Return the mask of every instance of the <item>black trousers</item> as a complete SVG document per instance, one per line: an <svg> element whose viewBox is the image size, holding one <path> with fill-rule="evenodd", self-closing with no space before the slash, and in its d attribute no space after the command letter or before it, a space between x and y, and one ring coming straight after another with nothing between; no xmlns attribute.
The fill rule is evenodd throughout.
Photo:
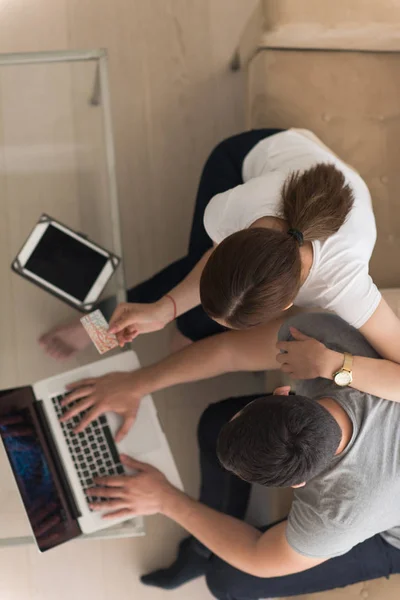
<svg viewBox="0 0 400 600"><path fill-rule="evenodd" d="M208 249L212 247L212 242L205 230L203 223L204 212L210 200L217 194L228 190L243 183L242 174L243 161L250 150L261 140L282 130L276 129L260 129L242 133L229 138L223 141L213 150L204 167L198 189L188 251L187 255L171 264L148 280L127 291L127 302L149 303L157 301L185 278L194 267ZM198 306L177 318L177 327L184 335L194 342L225 330L206 315L202 307ZM103 312L109 319L115 306L115 302L106 301L99 305Z"/></svg>
<svg viewBox="0 0 400 600"><path fill-rule="evenodd" d="M263 598L275 598L320 592L349 585L358 582L389 576L395 573L400 573L400 551L384 541L379 534L357 545L345 555L331 559L318 566L300 573L286 576L270 578L258 578L239 571L214 555L210 559L206 577L207 584L214 597L220 600L253 600ZM233 415L259 395L228 399L209 406L202 415L198 429L198 440L200 448L201 474L201 484L200 501L217 510L240 519L244 518L251 486L220 468L216 454L216 444L219 432L224 423L231 419ZM260 530L265 531L273 525L269 525Z"/></svg>

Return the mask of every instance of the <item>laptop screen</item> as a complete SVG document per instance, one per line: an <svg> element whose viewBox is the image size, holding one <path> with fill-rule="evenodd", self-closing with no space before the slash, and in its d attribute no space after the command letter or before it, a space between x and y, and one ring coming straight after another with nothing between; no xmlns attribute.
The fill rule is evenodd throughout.
<svg viewBox="0 0 400 600"><path fill-rule="evenodd" d="M0 414L0 434L5 448L35 537L40 550L45 551L71 538L70 532L71 524L65 509L65 505L62 498L50 464L48 450L38 436L38 428L31 408L25 408L17 411L13 410L7 414Z"/></svg>

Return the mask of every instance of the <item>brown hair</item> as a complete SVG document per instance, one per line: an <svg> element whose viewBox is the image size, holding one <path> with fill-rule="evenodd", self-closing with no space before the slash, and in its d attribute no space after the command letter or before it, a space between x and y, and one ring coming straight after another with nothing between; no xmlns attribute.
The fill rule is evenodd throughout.
<svg viewBox="0 0 400 600"><path fill-rule="evenodd" d="M247 328L267 321L277 316L293 302L301 285L301 261L298 239L284 231L266 228L249 228L230 235L214 250L203 271L200 283L200 294L203 307L210 317L222 320L234 328ZM353 206L353 193L344 176L333 164L319 164L302 173L294 172L285 181L281 191L281 210L278 216L285 221L289 229L300 231L305 241L323 240L337 232L344 223Z"/></svg>
<svg viewBox="0 0 400 600"><path fill-rule="evenodd" d="M307 482L327 468L339 447L341 439L341 429L331 414L317 402L302 396L280 396L260 397L251 402L230 421L223 426L217 439L217 456L223 467L249 483L256 483L270 487L286 487Z"/></svg>

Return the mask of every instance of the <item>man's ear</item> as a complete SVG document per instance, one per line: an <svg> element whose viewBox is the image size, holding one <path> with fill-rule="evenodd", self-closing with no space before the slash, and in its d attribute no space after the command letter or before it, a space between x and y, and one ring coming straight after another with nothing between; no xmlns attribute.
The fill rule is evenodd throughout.
<svg viewBox="0 0 400 600"><path fill-rule="evenodd" d="M301 488L305 486L306 484L306 482L302 482L302 483L290 486L294 489Z"/></svg>
<svg viewBox="0 0 400 600"><path fill-rule="evenodd" d="M283 386L276 388L273 393L273 395L289 395L290 389L291 391L291 386Z"/></svg>

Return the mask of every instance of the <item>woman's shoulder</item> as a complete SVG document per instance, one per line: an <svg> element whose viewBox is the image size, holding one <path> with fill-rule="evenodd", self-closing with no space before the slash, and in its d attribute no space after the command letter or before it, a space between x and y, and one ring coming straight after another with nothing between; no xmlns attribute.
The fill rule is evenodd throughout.
<svg viewBox="0 0 400 600"><path fill-rule="evenodd" d="M357 251L349 245L333 248L329 252L324 253L322 244L318 258L318 264L314 264L310 275L301 288L295 302L297 306L308 307L315 306L332 312L339 316L347 322L357 328L361 327L372 315L379 303L381 296L369 273L369 257L361 248Z"/></svg>
<svg viewBox="0 0 400 600"><path fill-rule="evenodd" d="M313 242L314 252L317 251L320 259L320 266L327 265L334 263L341 266L345 264L350 266L357 261L365 264L369 263L376 241L377 234L375 218L372 212L363 210L355 206L350 213L346 221L338 231L325 240L321 240Z"/></svg>
<svg viewBox="0 0 400 600"><path fill-rule="evenodd" d="M279 172L270 172L249 180L237 186L215 195L209 202L204 213L204 225L208 234L215 242L219 243L228 235L247 228L259 218L269 216L279 216L281 199L280 193L284 180L284 175Z"/></svg>

